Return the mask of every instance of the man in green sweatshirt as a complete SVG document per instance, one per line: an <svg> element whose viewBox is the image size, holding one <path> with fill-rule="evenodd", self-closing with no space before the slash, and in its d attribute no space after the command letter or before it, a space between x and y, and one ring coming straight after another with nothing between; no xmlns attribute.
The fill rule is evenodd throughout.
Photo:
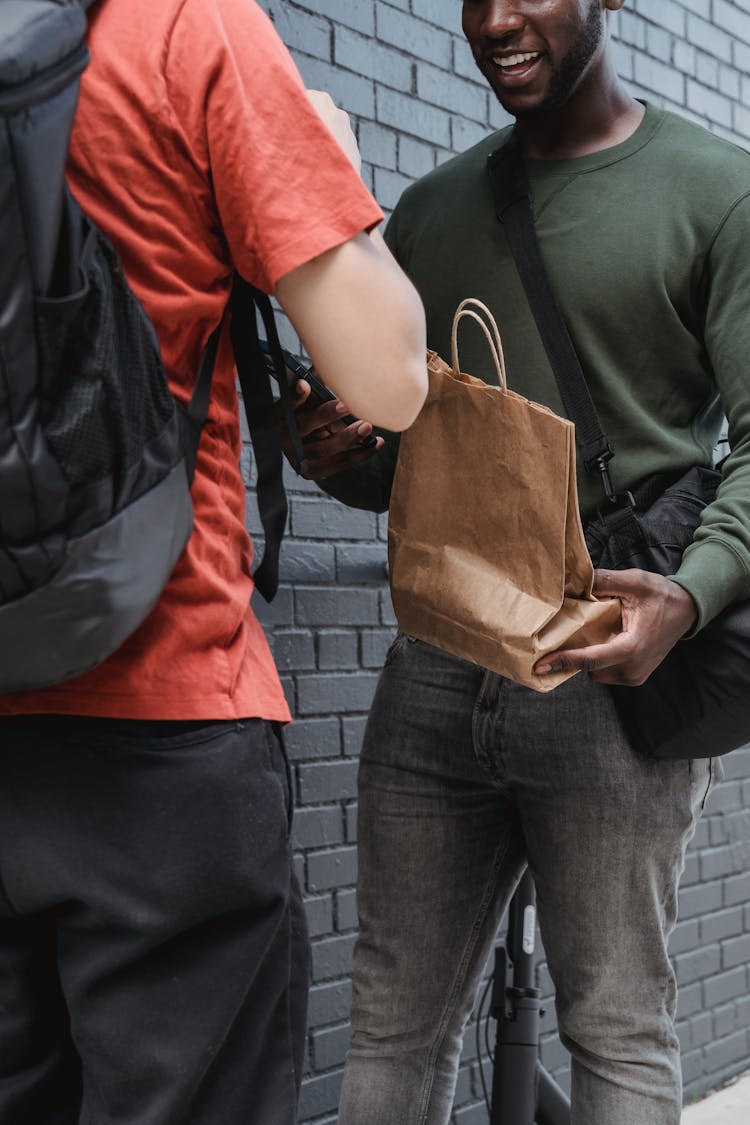
<svg viewBox="0 0 750 1125"><path fill-rule="evenodd" d="M675 983L667 952L684 852L713 780L711 759L660 762L637 755L625 737L605 684L640 684L682 636L702 627L731 602L750 595L750 155L667 112L634 100L617 79L609 44L608 18L625 0L463 0L463 26L477 64L516 125L533 192L535 226L549 277L616 456L611 469L617 490L629 489L654 472L679 475L693 464L710 465L724 410L732 449L718 498L708 509L673 581L641 571L598 572L597 591L622 598L624 631L607 645L546 657L536 669L578 668L583 671L549 694L536 693L401 634L388 654L366 733L360 772L360 936L355 958L354 1033L343 1090L340 1125L445 1125L450 1115L463 1032L501 916L526 862L537 885L539 918L556 995L560 1035L571 1053L573 1125L678 1125L681 1100L679 1049L674 1029ZM501 225L496 221L486 162L508 135L503 130L434 171L406 191L390 222L386 239L425 300L429 347L447 357L453 312L462 297L478 297L495 312L504 338L510 388L563 414L560 397ZM351 506L386 509L399 440L387 434L372 457L350 443L369 428L362 423L309 443L326 490ZM496 379L481 334L468 332L462 339L462 368L491 382ZM601 503L601 482L579 466L578 486L584 522ZM301 415L310 430L330 420L331 407ZM476 482L477 501L504 482L486 478Z"/></svg>

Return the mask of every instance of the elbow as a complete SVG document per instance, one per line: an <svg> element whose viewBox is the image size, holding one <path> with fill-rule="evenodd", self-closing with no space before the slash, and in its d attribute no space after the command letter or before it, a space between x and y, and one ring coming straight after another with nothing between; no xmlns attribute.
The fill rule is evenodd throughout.
<svg viewBox="0 0 750 1125"><path fill-rule="evenodd" d="M399 382L398 393L383 413L383 417L377 420L378 425L393 432L402 432L410 427L418 416L426 399L428 387L428 375L424 352L422 352L419 359L415 358L410 364L402 364L402 377Z"/></svg>

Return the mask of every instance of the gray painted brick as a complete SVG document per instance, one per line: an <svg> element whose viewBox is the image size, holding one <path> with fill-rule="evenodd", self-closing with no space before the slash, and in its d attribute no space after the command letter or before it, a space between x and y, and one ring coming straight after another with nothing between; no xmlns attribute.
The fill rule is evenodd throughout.
<svg viewBox="0 0 750 1125"><path fill-rule="evenodd" d="M715 944L675 957L674 964L678 984L689 983L698 979L704 978L716 973L721 966L721 956L719 944Z"/></svg>
<svg viewBox="0 0 750 1125"><path fill-rule="evenodd" d="M397 620L394 612L389 589L381 591L380 598L380 621L385 626L397 627Z"/></svg>
<svg viewBox="0 0 750 1125"><path fill-rule="evenodd" d="M349 847L329 851L309 853L307 859L307 884L310 891L322 891L345 886L350 886L356 881L357 871L357 848Z"/></svg>
<svg viewBox="0 0 750 1125"><path fill-rule="evenodd" d="M302 6L310 8L331 19L337 23L352 27L361 32L370 35L374 34L375 25L374 6L373 0L308 0Z"/></svg>
<svg viewBox="0 0 750 1125"><path fill-rule="evenodd" d="M393 629L382 629L380 630L364 630L360 637L362 667L373 668L381 669L385 661L386 654L394 639Z"/></svg>
<svg viewBox="0 0 750 1125"><path fill-rule="evenodd" d="M343 1065L351 1039L351 1027L347 1024L339 1027L322 1030L312 1034L312 1055L316 1067L321 1070L327 1070Z"/></svg>
<svg viewBox="0 0 750 1125"><path fill-rule="evenodd" d="M678 923L669 940L669 951L672 956L696 947L699 943L700 928L699 919L690 919Z"/></svg>
<svg viewBox="0 0 750 1125"><path fill-rule="evenodd" d="M750 962L750 934L746 934L735 938L725 940L721 945L722 959L722 968L729 969L735 966L747 966Z"/></svg>
<svg viewBox="0 0 750 1125"><path fill-rule="evenodd" d="M336 928L340 933L356 928L358 923L357 902L356 891L352 888L337 891L335 895L335 916Z"/></svg>
<svg viewBox="0 0 750 1125"><path fill-rule="evenodd" d="M395 133L371 122L361 122L359 129L359 144L363 159L378 167L396 170L397 166L397 154L398 140Z"/></svg>
<svg viewBox="0 0 750 1125"><path fill-rule="evenodd" d="M747 978L745 966L722 973L716 974L703 982L703 993L704 1003L707 1008L713 1007L724 1002L737 999L744 995L747 989Z"/></svg>
<svg viewBox="0 0 750 1125"><path fill-rule="evenodd" d="M259 621L264 627L279 626L288 626L293 624L293 599L291 587L281 586L272 602L268 603L261 595L255 592L252 598L252 607Z"/></svg>
<svg viewBox="0 0 750 1125"><path fill-rule="evenodd" d="M289 671L309 670L315 668L315 650L313 634L308 631L295 631L275 630L273 636L272 651L277 666L280 670Z"/></svg>
<svg viewBox="0 0 750 1125"><path fill-rule="evenodd" d="M682 75L657 60L639 54L635 57L634 80L647 89L669 97L678 102L683 100L685 88L685 80Z"/></svg>
<svg viewBox="0 0 750 1125"><path fill-rule="evenodd" d="M347 717L342 720L342 730L344 754L348 757L355 757L359 755L361 748L367 720L365 716L359 717Z"/></svg>
<svg viewBox="0 0 750 1125"><path fill-rule="evenodd" d="M356 796L356 778L358 762L343 761L307 764L299 766L299 788L301 802L306 805L352 797Z"/></svg>
<svg viewBox="0 0 750 1125"><path fill-rule="evenodd" d="M635 0L634 8L637 12L648 19L652 20L665 30L679 36L683 36L685 32L686 17L684 5L676 0L658 0L658 5L654 5L653 0Z"/></svg>
<svg viewBox="0 0 750 1125"><path fill-rule="evenodd" d="M738 1030L742 1030L747 1026L741 1015L738 1003L730 1003L714 1009L713 1014L713 1032L712 1038L720 1038L729 1035ZM706 1013L710 1017L713 1013Z"/></svg>
<svg viewBox="0 0 750 1125"><path fill-rule="evenodd" d="M691 79L687 79L686 89L687 93L687 106L692 109L709 115L711 119L719 124L729 127L732 123L732 104L730 100L719 93L699 84Z"/></svg>
<svg viewBox="0 0 750 1125"><path fill-rule="evenodd" d="M387 581L386 560L386 549L384 544L378 542L365 544L341 544L336 546L336 573L339 583L377 583L382 586Z"/></svg>
<svg viewBox="0 0 750 1125"><path fill-rule="evenodd" d="M281 0L265 0L263 7L272 18L278 32L290 50L298 49L309 55L314 55L327 60L331 59L331 28L329 22L317 15L298 9L290 11L289 6Z"/></svg>
<svg viewBox="0 0 750 1125"><path fill-rule="evenodd" d="M317 897L305 898L304 905L311 938L331 933L333 929L333 903L331 894Z"/></svg>
<svg viewBox="0 0 750 1125"><path fill-rule="evenodd" d="M701 1012L703 1008L703 994L701 982L697 982L688 986L683 986L679 989L678 998L678 1014L680 1018L685 1018L695 1014Z"/></svg>
<svg viewBox="0 0 750 1125"><path fill-rule="evenodd" d="M407 177L418 178L433 169L435 163L433 147L409 137L401 137L398 148L398 170Z"/></svg>
<svg viewBox="0 0 750 1125"><path fill-rule="evenodd" d="M750 871L745 873L726 879L724 883L724 903L728 906L750 901Z"/></svg>
<svg viewBox="0 0 750 1125"><path fill-rule="evenodd" d="M310 58L296 53L295 58L306 85L310 88L327 90L339 106L351 114L372 118L375 104L375 91L373 81L314 58Z"/></svg>
<svg viewBox="0 0 750 1125"><path fill-rule="evenodd" d="M689 42L725 61L730 61L732 56L732 38L723 31L716 27L706 20L689 14L687 18L687 38Z"/></svg>
<svg viewBox="0 0 750 1125"><path fill-rule="evenodd" d="M335 587L327 588L309 588L297 586L295 597L297 622L301 625L315 625L322 626L335 624L362 625L372 625L378 622L378 594L376 590Z"/></svg>
<svg viewBox="0 0 750 1125"><path fill-rule="evenodd" d="M342 811L339 805L297 808L294 813L293 828L293 845L296 850L314 848L344 843L344 825ZM308 856L308 885L310 890L323 889L322 887L316 888L311 878L311 856Z"/></svg>
<svg viewBox="0 0 750 1125"><path fill-rule="evenodd" d="M300 715L315 714L344 711L365 711L369 709L378 677L373 673L360 672L337 675L320 675L300 677L297 686L297 703Z"/></svg>
<svg viewBox="0 0 750 1125"><path fill-rule="evenodd" d="M371 513L347 508L337 501L325 499L321 496L314 499L291 499L291 526L293 535L311 539L372 538L376 531L375 516Z"/></svg>
<svg viewBox="0 0 750 1125"><path fill-rule="evenodd" d="M743 1030L706 1046L705 1051L705 1062L708 1070L717 1070L747 1057L748 1045L747 1031Z"/></svg>
<svg viewBox="0 0 750 1125"><path fill-rule="evenodd" d="M373 41L344 27L336 27L334 35L334 55L336 63L343 67L375 80L379 83L408 93L412 88L413 62L410 56Z"/></svg>
<svg viewBox="0 0 750 1125"><path fill-rule="evenodd" d="M465 1106L457 1110L453 1115L453 1122L457 1125L486 1125L487 1119L487 1112L486 1107L482 1104L476 1104L472 1106Z"/></svg>
<svg viewBox="0 0 750 1125"><path fill-rule="evenodd" d="M692 917L699 914L715 911L724 905L722 883L718 882L706 886L702 885L681 889L679 896L679 913L682 918Z"/></svg>
<svg viewBox="0 0 750 1125"><path fill-rule="evenodd" d="M682 7L689 11L694 13L706 19L710 18L710 8L711 0L681 0ZM644 4L647 0L638 0L638 3Z"/></svg>
<svg viewBox="0 0 750 1125"><path fill-rule="evenodd" d="M448 117L438 108L431 106L393 90L379 88L377 102L377 120L385 125L400 126L406 134L427 140L446 147L450 146L450 129Z"/></svg>
<svg viewBox="0 0 750 1125"><path fill-rule="evenodd" d="M700 940L705 943L709 943L740 934L743 928L742 906L736 906L731 908L710 914L700 919Z"/></svg>
<svg viewBox="0 0 750 1125"><path fill-rule="evenodd" d="M736 869L736 864L731 849L727 847L706 849L700 856L700 869L701 877L705 882L733 873Z"/></svg>
<svg viewBox="0 0 750 1125"><path fill-rule="evenodd" d="M488 88L479 86L458 76L448 74L427 62L419 61L416 66L416 94L426 102L484 124L487 118L489 93Z"/></svg>
<svg viewBox="0 0 750 1125"><path fill-rule="evenodd" d="M689 1031L689 1044L693 1047L701 1046L711 1041L714 1037L714 1024L711 1012L702 1012L689 1021L688 1027Z"/></svg>
<svg viewBox="0 0 750 1125"><path fill-rule="evenodd" d="M347 980L313 986L310 991L309 1002L309 1023L311 1028L319 1027L348 1018L351 1004L351 982Z"/></svg>
<svg viewBox="0 0 750 1125"><path fill-rule="evenodd" d="M352 966L352 956L355 940L355 935L346 935L321 940L314 944L312 950L312 979L316 982L350 974Z"/></svg>
<svg viewBox="0 0 750 1125"><path fill-rule="evenodd" d="M297 539L286 539L282 545L280 557L280 572L285 582L329 582L334 578L335 555L333 545L319 542L304 542Z"/></svg>
<svg viewBox="0 0 750 1125"><path fill-rule="evenodd" d="M324 630L318 634L318 667L322 670L344 669L348 670L358 667L358 639L356 633L349 631Z"/></svg>
<svg viewBox="0 0 750 1125"><path fill-rule="evenodd" d="M718 87L720 62L718 60L699 52L696 55L696 63L694 75L697 81L703 85L712 88ZM700 108L704 108L702 104Z"/></svg>
<svg viewBox="0 0 750 1125"><path fill-rule="evenodd" d="M455 0L412 0L412 10L414 15L447 31L457 34L461 34L461 14L460 5L456 4Z"/></svg>
<svg viewBox="0 0 750 1125"><path fill-rule="evenodd" d="M346 822L346 840L351 843L355 843L357 839L357 804L351 804L346 806L345 812Z"/></svg>
<svg viewBox="0 0 750 1125"><path fill-rule="evenodd" d="M405 189L411 183L410 179L397 172L376 168L374 172L374 178L375 194L383 207L392 210L398 202Z"/></svg>
<svg viewBox="0 0 750 1125"><path fill-rule="evenodd" d="M303 1080L300 1093L299 1108L299 1116L302 1121L310 1120L336 1109L338 1105L343 1071L311 1077Z"/></svg>
<svg viewBox="0 0 750 1125"><path fill-rule="evenodd" d="M316 719L298 719L285 730L285 741L289 757L293 760L301 760L313 758L326 758L338 756L341 751L341 734L339 720L334 717Z"/></svg>
<svg viewBox="0 0 750 1125"><path fill-rule="evenodd" d="M452 46L450 34L424 21L413 18L379 1L376 4L376 22L377 34L380 39L402 49L407 45L410 52L416 58L428 58L436 65L449 69L452 61Z"/></svg>
<svg viewBox="0 0 750 1125"><path fill-rule="evenodd" d="M746 11L742 11L735 4L731 4L724 0L713 0L712 15L714 24L727 31L731 36L750 44L750 14Z"/></svg>

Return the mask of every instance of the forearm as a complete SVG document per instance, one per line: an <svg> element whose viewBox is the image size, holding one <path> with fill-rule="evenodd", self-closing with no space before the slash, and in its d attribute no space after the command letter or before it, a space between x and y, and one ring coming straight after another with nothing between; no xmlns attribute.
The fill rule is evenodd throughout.
<svg viewBox="0 0 750 1125"><path fill-rule="evenodd" d="M407 428L420 411L427 389L425 321L422 304L413 286L382 243L362 234L293 271L278 282L277 296L295 327L317 371L354 414L395 432Z"/></svg>

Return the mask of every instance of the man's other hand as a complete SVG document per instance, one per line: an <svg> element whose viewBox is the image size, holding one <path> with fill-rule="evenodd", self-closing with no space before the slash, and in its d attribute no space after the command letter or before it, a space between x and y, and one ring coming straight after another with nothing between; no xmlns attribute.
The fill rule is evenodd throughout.
<svg viewBox="0 0 750 1125"><path fill-rule="evenodd" d="M636 569L619 571L596 570L594 592L599 597L618 597L622 605L622 632L607 643L574 650L560 650L544 657L534 668L537 673L543 675L550 672L580 670L588 672L592 679L602 683L633 686L642 684L679 640L693 628L697 619L697 608L692 597L682 586L659 575Z"/></svg>
<svg viewBox="0 0 750 1125"><path fill-rule="evenodd" d="M307 479L321 480L362 463L372 457L384 445L382 437L378 437L374 446L365 448L358 444L372 433L372 424L361 420L347 424L341 419L349 413L347 406L338 399L323 403L311 395L310 385L304 380L298 380L294 389L294 408L297 425L302 443L309 465L309 471L302 475ZM283 449L290 463L294 463L290 440L282 419L280 419Z"/></svg>

